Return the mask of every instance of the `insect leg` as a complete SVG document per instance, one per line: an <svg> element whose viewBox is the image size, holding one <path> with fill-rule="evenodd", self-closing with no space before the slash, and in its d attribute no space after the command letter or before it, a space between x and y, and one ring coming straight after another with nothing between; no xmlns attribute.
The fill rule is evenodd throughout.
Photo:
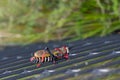
<svg viewBox="0 0 120 80"><path fill-rule="evenodd" d="M40 67L42 65L39 63L35 66Z"/></svg>
<svg viewBox="0 0 120 80"><path fill-rule="evenodd" d="M69 56L67 52L64 56L64 57L66 60L70 57Z"/></svg>

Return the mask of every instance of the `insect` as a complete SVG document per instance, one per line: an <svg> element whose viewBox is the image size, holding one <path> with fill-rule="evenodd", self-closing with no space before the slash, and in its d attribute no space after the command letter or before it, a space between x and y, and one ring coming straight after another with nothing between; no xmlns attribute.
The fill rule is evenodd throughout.
<svg viewBox="0 0 120 80"><path fill-rule="evenodd" d="M69 57L69 48L67 46L63 46L59 48L55 48L54 50L51 50L47 47L46 46L44 50L39 50L34 53L33 57L30 58L30 60L32 63L36 63L38 68L39 67L40 67L42 63L49 62L57 63L55 62L61 59L66 59L66 61Z"/></svg>

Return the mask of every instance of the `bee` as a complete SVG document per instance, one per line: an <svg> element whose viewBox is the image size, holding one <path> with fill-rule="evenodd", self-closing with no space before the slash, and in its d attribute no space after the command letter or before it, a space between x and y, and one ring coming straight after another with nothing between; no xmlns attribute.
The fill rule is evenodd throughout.
<svg viewBox="0 0 120 80"><path fill-rule="evenodd" d="M40 67L42 63L49 62L57 63L55 62L61 59L66 59L66 61L69 57L69 48L67 46L63 46L59 48L55 48L54 50L51 50L47 47L46 46L44 50L39 50L34 53L33 57L30 58L30 60L32 63L36 63L38 68L39 67Z"/></svg>

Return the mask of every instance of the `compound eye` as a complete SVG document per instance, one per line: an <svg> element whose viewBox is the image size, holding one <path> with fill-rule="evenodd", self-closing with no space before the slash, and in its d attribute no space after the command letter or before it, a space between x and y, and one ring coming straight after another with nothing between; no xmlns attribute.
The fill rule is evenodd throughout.
<svg viewBox="0 0 120 80"><path fill-rule="evenodd" d="M31 57L30 59L31 63L35 58L36 57Z"/></svg>

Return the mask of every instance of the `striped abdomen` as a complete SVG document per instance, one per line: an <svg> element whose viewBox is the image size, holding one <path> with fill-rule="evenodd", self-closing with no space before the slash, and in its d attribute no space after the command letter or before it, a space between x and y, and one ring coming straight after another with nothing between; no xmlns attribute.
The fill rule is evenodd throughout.
<svg viewBox="0 0 120 80"><path fill-rule="evenodd" d="M42 57L40 57L38 58L37 56L38 62L38 63L45 62L49 62L53 61L53 57L49 57L51 56L47 57L44 57L44 58L42 62Z"/></svg>

